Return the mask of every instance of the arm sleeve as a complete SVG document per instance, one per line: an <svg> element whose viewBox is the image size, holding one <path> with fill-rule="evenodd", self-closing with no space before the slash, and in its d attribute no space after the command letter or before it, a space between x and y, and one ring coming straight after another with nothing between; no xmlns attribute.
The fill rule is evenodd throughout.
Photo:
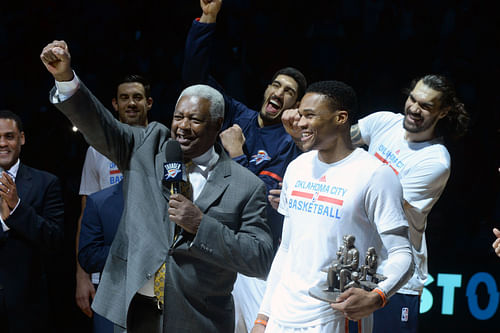
<svg viewBox="0 0 500 333"><path fill-rule="evenodd" d="M210 75L211 55L216 24L214 23L209 24L199 22L194 20L188 34L185 47L183 67L182 68L182 78L185 85L202 84L207 84L218 90L223 95L225 102L225 110L224 123L221 129L225 129L235 124L235 118L241 112L249 108L227 95L221 85Z"/></svg>
<svg viewBox="0 0 500 333"><path fill-rule="evenodd" d="M370 145L372 133L378 133L384 130L385 125L390 124L390 121L394 115L392 112L383 111L381 112L376 112L369 115L363 118L358 121L358 125L363 142L369 146Z"/></svg>
<svg viewBox="0 0 500 333"><path fill-rule="evenodd" d="M374 222L380 235L384 246L387 250L388 259L381 268L381 273L387 277L387 279L379 283L379 288L383 290L388 297L392 296L395 292L407 282L413 273L413 259L410 244L408 237L408 224L403 209L402 188L398 178L390 168L386 165L381 165L374 173L368 185L365 205L370 220Z"/></svg>
<svg viewBox="0 0 500 333"><path fill-rule="evenodd" d="M56 177L52 176L48 182L40 191L38 195L42 197L42 205L40 213L25 200L20 200L16 210L7 218L5 222L9 228L21 234L34 243L49 249L56 250L60 249L63 245L64 233L64 207L60 183Z"/></svg>
<svg viewBox="0 0 500 333"><path fill-rule="evenodd" d="M54 104L79 130L84 136L86 141L99 152L107 157L117 165L121 171L128 169L128 163L132 152L136 143L138 144L143 141L145 130L141 128L135 128L119 122L85 86L82 82L79 82L78 88L71 97L61 102ZM51 92L51 100L53 100L56 92L55 87Z"/></svg>
<svg viewBox="0 0 500 333"><path fill-rule="evenodd" d="M271 233L269 227L266 223L266 208L265 187L259 181L247 197L243 199L244 205L241 214L232 218L240 220L240 227L236 232L215 217L204 214L198 231L190 247L191 251L194 256L219 266L248 276L265 277L268 273L273 258L273 247Z"/></svg>
<svg viewBox="0 0 500 333"><path fill-rule="evenodd" d="M110 246L105 244L103 225L95 202L91 196L87 198L87 202L82 220L79 244L78 259L81 266L87 273L101 272L103 270L105 262L109 252Z"/></svg>
<svg viewBox="0 0 500 333"><path fill-rule="evenodd" d="M396 293L411 277L414 271L414 265L412 253L408 239L408 233L407 228L398 228L400 229L391 230L381 234L381 238L384 245L388 250L388 258L381 273L388 278L380 282L378 287L389 297Z"/></svg>

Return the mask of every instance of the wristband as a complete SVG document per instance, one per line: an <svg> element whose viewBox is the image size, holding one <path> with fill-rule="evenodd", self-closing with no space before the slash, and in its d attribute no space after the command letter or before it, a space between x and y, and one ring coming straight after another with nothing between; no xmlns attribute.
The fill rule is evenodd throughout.
<svg viewBox="0 0 500 333"><path fill-rule="evenodd" d="M382 300L382 307L386 307L385 306L387 302L387 299L385 293L381 290L377 288L375 289L373 289L372 292L374 292L378 293Z"/></svg>
<svg viewBox="0 0 500 333"><path fill-rule="evenodd" d="M256 319L254 323L255 325L259 324L264 326L265 327L266 327L268 322L266 321L268 320L260 319Z"/></svg>

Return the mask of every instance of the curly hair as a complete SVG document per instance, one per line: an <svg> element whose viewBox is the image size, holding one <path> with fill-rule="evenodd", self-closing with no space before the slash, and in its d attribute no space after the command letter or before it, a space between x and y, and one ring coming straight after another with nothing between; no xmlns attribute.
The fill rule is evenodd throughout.
<svg viewBox="0 0 500 333"><path fill-rule="evenodd" d="M405 91L408 95L416 85L420 81L430 88L441 93L440 101L442 109L449 107L449 111L447 115L436 124L436 132L438 135L446 138L457 139L465 135L469 129L470 117L463 103L458 99L454 85L451 80L441 75L429 74L412 81L410 88Z"/></svg>

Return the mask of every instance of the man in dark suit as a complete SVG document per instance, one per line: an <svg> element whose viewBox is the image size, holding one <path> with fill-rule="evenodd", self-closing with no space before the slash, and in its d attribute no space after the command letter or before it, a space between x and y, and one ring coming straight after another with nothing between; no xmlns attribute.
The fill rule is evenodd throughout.
<svg viewBox="0 0 500 333"><path fill-rule="evenodd" d="M115 236L120 220L124 205L123 198L122 182L97 192L87 197L86 204L83 215L79 239L78 260L85 272L89 274L96 273L102 273L110 247ZM113 332L113 324L109 321L95 313L93 320L94 320L94 333Z"/></svg>
<svg viewBox="0 0 500 333"><path fill-rule="evenodd" d="M11 111L3 110L0 114L0 166L1 170L0 189L0 332L24 333L39 332L50 332L48 290L46 272L44 265L44 256L48 251L60 249L63 242L63 203L60 184L54 175L32 168L20 163L19 156L25 140L21 119Z"/></svg>
<svg viewBox="0 0 500 333"><path fill-rule="evenodd" d="M266 277L272 260L273 248L270 230L266 223L266 208L265 185L251 172L230 159L216 140L223 121L224 103L222 95L213 88L203 85L192 86L183 91L176 105L170 130L161 124L152 121L146 128L132 127L117 121L77 78L71 68L68 47L64 41L55 41L45 47L41 55L43 63L56 80L56 88L51 91L51 100L80 130L90 144L118 165L124 175L123 184L125 208L105 266L101 282L92 306L95 311L132 333L132 322L135 332L232 332L234 328L234 307L231 293L237 272L252 276ZM185 158L193 163L187 170L193 189L193 201L180 194L171 194L162 181L167 174L166 152L173 138L178 142ZM147 301L156 273L162 266L165 262L164 304ZM138 301L144 307L149 302L150 312L163 311L163 329L141 328L150 321L144 316L136 316ZM131 318L141 321L138 326Z"/></svg>

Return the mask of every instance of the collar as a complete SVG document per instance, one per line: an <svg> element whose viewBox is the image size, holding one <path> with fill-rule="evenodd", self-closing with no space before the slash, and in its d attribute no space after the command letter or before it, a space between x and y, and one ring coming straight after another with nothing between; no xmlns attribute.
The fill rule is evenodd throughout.
<svg viewBox="0 0 500 333"><path fill-rule="evenodd" d="M19 169L20 163L20 159L18 158L17 162L8 170L5 171L13 178L14 182L17 175Z"/></svg>
<svg viewBox="0 0 500 333"><path fill-rule="evenodd" d="M215 164L217 161L219 157L214 148L214 146L211 146L205 153L192 159L193 164L194 164L198 167L204 171L207 169L211 169Z"/></svg>

